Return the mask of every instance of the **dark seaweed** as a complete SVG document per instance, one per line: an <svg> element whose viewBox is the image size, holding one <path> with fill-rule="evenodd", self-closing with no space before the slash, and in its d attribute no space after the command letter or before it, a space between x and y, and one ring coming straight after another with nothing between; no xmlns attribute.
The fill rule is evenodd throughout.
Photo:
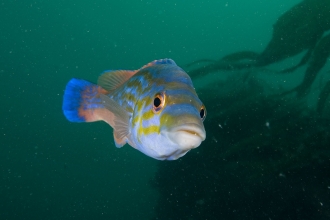
<svg viewBox="0 0 330 220"><path fill-rule="evenodd" d="M154 219L255 219L277 220L288 219L330 219L330 174L330 119L322 118L314 109L308 108L304 100L293 97L272 95L268 85L254 78L250 78L243 83L238 77L229 80L217 83L201 92L201 98L207 107L208 113L205 123L207 138L199 148L193 150L181 159L177 161L160 163L158 171L151 183L160 192L160 198L156 207Z"/></svg>

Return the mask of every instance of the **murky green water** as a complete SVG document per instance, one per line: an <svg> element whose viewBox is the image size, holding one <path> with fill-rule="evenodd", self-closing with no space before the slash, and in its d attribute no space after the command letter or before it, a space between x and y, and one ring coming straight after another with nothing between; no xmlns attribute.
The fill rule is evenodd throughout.
<svg viewBox="0 0 330 220"><path fill-rule="evenodd" d="M279 74L272 72L290 66L300 60L302 54L263 69L243 71L217 72L192 78L197 91L207 108L208 112L205 124L207 139L202 145L177 161L156 161L127 146L121 149L115 148L111 128L104 123L75 124L67 121L62 114L62 96L67 81L73 77L84 78L95 82L99 74L105 69L136 69L155 59L171 58L186 70L186 64L199 59L218 59L227 54L244 50L263 51L272 35L272 26L282 14L300 1L296 0L271 2L265 0L243 1L118 1L38 1L0 1L0 8L0 92L2 102L0 124L0 219L232 219L330 219L330 189L329 168L330 162L329 103L322 114L315 113L315 108L320 90L329 78L329 63L321 70L308 96L302 99L292 96L276 97L302 81L306 65L291 74Z"/></svg>

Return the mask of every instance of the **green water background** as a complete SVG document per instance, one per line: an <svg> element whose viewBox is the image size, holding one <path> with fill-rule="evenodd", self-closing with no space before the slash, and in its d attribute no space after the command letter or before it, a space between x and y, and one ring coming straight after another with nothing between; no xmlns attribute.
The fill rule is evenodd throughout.
<svg viewBox="0 0 330 220"><path fill-rule="evenodd" d="M104 123L82 124L69 123L64 117L61 110L63 91L68 80L73 77L96 81L97 77L104 69L136 69L153 60L163 58L173 58L180 66L203 57L215 59L229 53L244 50L262 51L271 37L272 26L280 15L299 2L298 0L280 1L255 0L251 1L238 0L230 1L85 1L38 1L0 1L0 95L2 105L0 123L0 219L147 219L154 215L158 192L148 184L159 162L144 155L128 146L118 150L114 146L111 128ZM203 87L207 80L193 81L197 89ZM292 84L298 83L301 79L297 77L291 80Z"/></svg>

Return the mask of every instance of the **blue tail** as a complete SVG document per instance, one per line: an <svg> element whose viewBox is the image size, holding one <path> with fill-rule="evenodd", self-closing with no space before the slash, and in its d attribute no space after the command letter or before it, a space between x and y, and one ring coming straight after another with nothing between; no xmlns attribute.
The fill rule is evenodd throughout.
<svg viewBox="0 0 330 220"><path fill-rule="evenodd" d="M87 81L80 79L76 79L74 78L69 81L67 85L64 93L62 109L65 116L69 121L74 122L86 122L86 116L84 112L88 106L84 105L89 100L85 100L91 98L95 95L95 90L92 89L97 86Z"/></svg>

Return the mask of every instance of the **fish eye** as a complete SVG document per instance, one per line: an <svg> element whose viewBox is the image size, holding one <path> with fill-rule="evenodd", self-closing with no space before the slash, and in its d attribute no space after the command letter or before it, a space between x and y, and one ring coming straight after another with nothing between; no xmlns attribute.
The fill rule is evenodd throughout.
<svg viewBox="0 0 330 220"><path fill-rule="evenodd" d="M153 111L154 113L158 113L164 106L165 102L165 93L159 93L155 95L153 103Z"/></svg>
<svg viewBox="0 0 330 220"><path fill-rule="evenodd" d="M200 112L200 116L202 120L203 121L204 121L206 117L206 109L204 105L201 107L199 114Z"/></svg>

